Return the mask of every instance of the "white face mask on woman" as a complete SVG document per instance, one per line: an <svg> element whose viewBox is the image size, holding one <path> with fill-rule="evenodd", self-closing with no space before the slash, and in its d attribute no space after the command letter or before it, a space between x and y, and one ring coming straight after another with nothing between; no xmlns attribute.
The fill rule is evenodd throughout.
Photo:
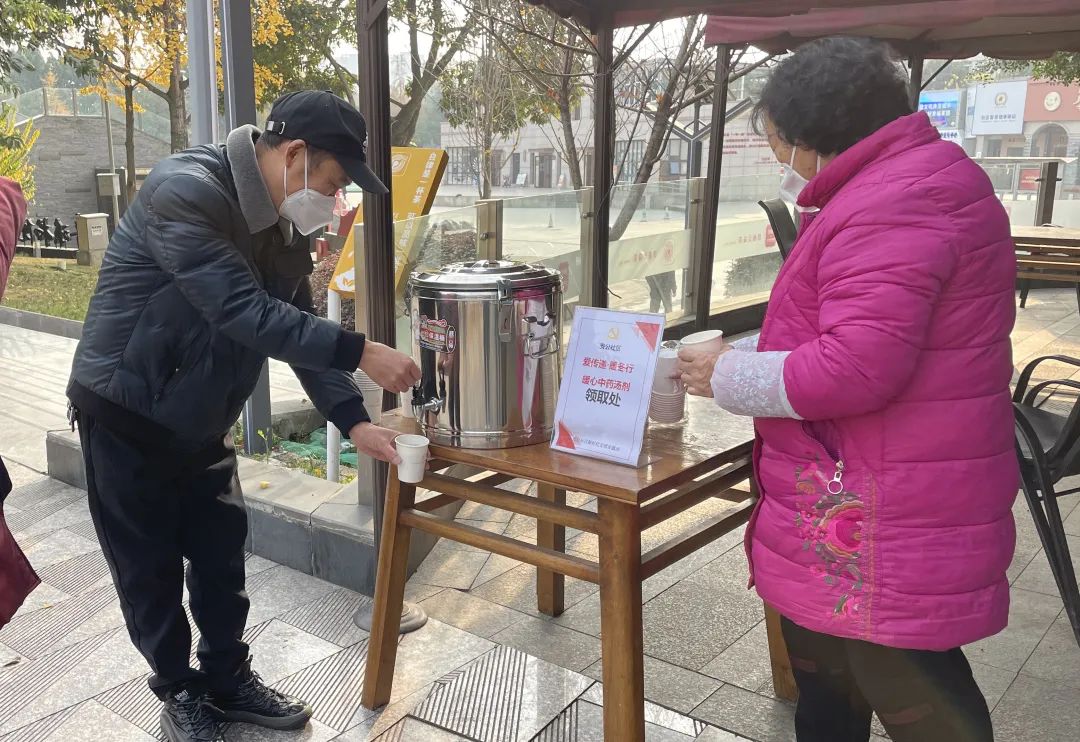
<svg viewBox="0 0 1080 742"><path fill-rule="evenodd" d="M308 188L308 155L305 147L304 188L286 196L279 209L279 215L290 221L301 234L307 236L332 222L336 199ZM287 193L287 166L283 174L284 189Z"/></svg>
<svg viewBox="0 0 1080 742"><path fill-rule="evenodd" d="M796 171L794 167L794 161L797 148L792 147L791 157L788 163L782 164L783 174L779 190L780 198L799 212L806 212L817 211L816 207L806 207L798 205L799 196L809 181ZM819 154L817 161L817 172L821 171L821 159Z"/></svg>

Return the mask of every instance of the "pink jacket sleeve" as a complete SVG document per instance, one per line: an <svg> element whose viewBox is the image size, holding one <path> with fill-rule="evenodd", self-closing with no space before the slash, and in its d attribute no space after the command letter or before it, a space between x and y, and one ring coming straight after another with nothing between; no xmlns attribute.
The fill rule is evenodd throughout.
<svg viewBox="0 0 1080 742"><path fill-rule="evenodd" d="M21 226L25 218L27 206L20 185L14 181L7 178L0 177L0 299L2 299L15 249L16 243Z"/></svg>
<svg viewBox="0 0 1080 742"><path fill-rule="evenodd" d="M784 362L784 378L789 404L800 417L809 420L833 419L869 413L881 409L900 394L913 373L928 332L929 321L943 286L956 268L957 258L954 227L934 203L932 194L882 186L866 196L853 215L822 249L817 268L819 338L796 348Z"/></svg>

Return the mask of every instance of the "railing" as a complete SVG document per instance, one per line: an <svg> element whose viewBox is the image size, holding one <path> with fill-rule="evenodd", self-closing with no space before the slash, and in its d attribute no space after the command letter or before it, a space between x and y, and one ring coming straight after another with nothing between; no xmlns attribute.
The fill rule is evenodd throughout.
<svg viewBox="0 0 1080 742"><path fill-rule="evenodd" d="M80 118L103 118L105 108L101 96L95 93L85 93L75 88L37 88L0 102L9 105L15 113L16 123L20 124L46 116L54 116ZM135 111L134 116L136 130L166 142L171 139L171 126L168 118L149 111ZM111 104L108 108L112 120L123 126L125 116L123 107Z"/></svg>

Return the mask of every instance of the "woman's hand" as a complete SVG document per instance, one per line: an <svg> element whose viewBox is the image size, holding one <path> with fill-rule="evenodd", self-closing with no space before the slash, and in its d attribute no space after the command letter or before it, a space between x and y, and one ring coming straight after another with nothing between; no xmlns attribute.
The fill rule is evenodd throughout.
<svg viewBox="0 0 1080 742"><path fill-rule="evenodd" d="M720 351L701 351L685 348L680 351L679 358L679 375L682 382L690 394L708 398L714 397L711 383L714 369L719 356L731 349L731 345L725 344Z"/></svg>

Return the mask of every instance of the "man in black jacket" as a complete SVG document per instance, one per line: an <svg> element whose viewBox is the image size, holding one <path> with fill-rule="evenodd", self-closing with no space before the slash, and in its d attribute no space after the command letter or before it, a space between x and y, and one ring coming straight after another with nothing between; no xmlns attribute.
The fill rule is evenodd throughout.
<svg viewBox="0 0 1080 742"><path fill-rule="evenodd" d="M265 132L246 126L231 132L225 145L199 146L164 159L153 169L110 241L74 361L68 393L79 426L93 520L112 573L130 636L153 670L149 684L164 702L161 726L173 742L210 742L221 739L221 721L243 721L278 729L302 728L311 716L310 706L268 688L252 670L248 647L242 640L249 604L245 591L244 546L247 523L230 432L268 357L290 363L314 405L367 455L396 463L392 431L372 425L351 374L359 367L387 391L403 392L420 378L412 358L313 315L308 277L313 267L306 236L331 221L336 192L352 181L370 192L387 192L365 162L366 125L358 110L328 92L306 91L285 95L274 104ZM198 671L189 662L192 633L182 604L185 559L192 617L200 631Z"/></svg>

